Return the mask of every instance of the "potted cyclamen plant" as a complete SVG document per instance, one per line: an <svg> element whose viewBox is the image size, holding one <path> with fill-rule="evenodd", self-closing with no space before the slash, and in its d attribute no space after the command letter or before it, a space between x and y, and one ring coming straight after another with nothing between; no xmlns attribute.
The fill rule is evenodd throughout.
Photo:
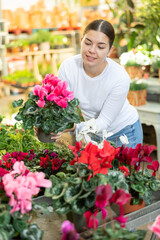
<svg viewBox="0 0 160 240"><path fill-rule="evenodd" d="M128 217L124 217L123 209L123 205L130 199L130 195L122 189L117 189L113 194L112 188L110 184L105 185L97 186L95 190L95 204L94 211L86 211L84 215L86 220L88 229L84 233L78 234L74 224L67 220L62 223L61 227L62 235L62 239L67 240L67 239L78 240L90 239L95 240L108 240L113 239L111 240L124 239L133 239L142 240L145 238L146 232L145 230L130 231L125 227ZM111 207L113 203L119 207L120 211L120 215L113 218L113 213ZM103 221L102 224L98 228L99 220L97 216L99 212L101 212Z"/></svg>
<svg viewBox="0 0 160 240"><path fill-rule="evenodd" d="M49 212L46 207L47 206L37 204L33 201L32 197L38 194L41 188L47 188L51 186L51 182L47 179L45 179L45 174L42 172L30 172L25 166L23 161L19 162L18 161L14 163L12 170L6 170L0 167L0 229L0 239L4 239L8 240L13 239L20 239L24 240L27 239L31 239L42 240L43 235L43 231L36 225L38 224L31 223L32 219L32 216L36 214L38 208L43 212Z"/></svg>
<svg viewBox="0 0 160 240"><path fill-rule="evenodd" d="M78 114L77 109L79 102L77 98L74 98L73 91L67 90L68 84L66 81L61 81L58 77L51 74L47 74L42 82L42 85L36 85L33 90L28 96L28 100L23 104L23 100L21 99L13 102L13 107L21 107L18 112L15 118L18 121L22 121L24 129L30 129L30 131L34 127L38 128L38 137L40 141L45 142L54 142L50 138L50 134L52 131L55 135L59 132L63 132L66 129L70 129L74 127L74 123L79 123L80 119Z"/></svg>
<svg viewBox="0 0 160 240"><path fill-rule="evenodd" d="M109 170L112 166L112 161L113 161L118 150L108 142L105 139L102 149L90 142L83 150L81 142L76 142L76 146L68 146L73 152L73 157L69 165L68 161L61 166L61 171L54 175L49 176L52 183L52 187L45 190L45 196L50 197L54 200L53 204L53 208L56 212L60 214L67 215L67 218L75 223L75 227L79 232L83 231L86 226L85 218L84 218L83 214L90 209L94 209L96 192L95 191L97 186L104 185L110 182L111 186L114 191L119 188L122 188L128 191L128 187L125 181L125 176L117 170Z"/></svg>
<svg viewBox="0 0 160 240"><path fill-rule="evenodd" d="M119 148L120 150L116 156L116 158L118 161L118 169L125 174L126 182L128 184L129 188L129 193L131 194L131 198L130 200L125 207L125 213L129 213L133 211L137 210L145 206L146 205L150 205L152 202L152 194L154 191L158 191L160 188L160 180L156 179L156 172L158 171L159 167L159 162L156 160L153 161L153 158L149 155L154 151L155 147L155 146L151 145L151 146L147 145L137 144L137 146L133 149L134 148L124 147L123 145ZM152 173L152 175L150 171L154 171ZM135 204L136 206L138 208L135 208Z"/></svg>

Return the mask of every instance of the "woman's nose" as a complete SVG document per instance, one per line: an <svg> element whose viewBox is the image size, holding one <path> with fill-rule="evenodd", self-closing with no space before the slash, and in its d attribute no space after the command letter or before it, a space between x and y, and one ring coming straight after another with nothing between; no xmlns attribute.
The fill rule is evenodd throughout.
<svg viewBox="0 0 160 240"><path fill-rule="evenodd" d="M94 45L90 45L89 51L94 53L96 51L96 47Z"/></svg>

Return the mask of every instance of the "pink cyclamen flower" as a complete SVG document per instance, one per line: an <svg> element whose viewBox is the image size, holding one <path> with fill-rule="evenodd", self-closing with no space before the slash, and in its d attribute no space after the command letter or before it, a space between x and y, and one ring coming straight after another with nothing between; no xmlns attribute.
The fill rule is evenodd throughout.
<svg viewBox="0 0 160 240"><path fill-rule="evenodd" d="M39 107L44 107L45 103L44 98L44 96L47 96L48 92L43 86L37 85L36 85L33 90L33 94L39 96L39 98L38 103L37 103Z"/></svg>
<svg viewBox="0 0 160 240"><path fill-rule="evenodd" d="M147 168L153 170L153 171L152 175L155 176L156 176L156 172L158 171L159 167L159 162L156 160L152 162L152 164L147 166Z"/></svg>
<svg viewBox="0 0 160 240"><path fill-rule="evenodd" d="M12 176L14 174L23 174L23 176L26 172L27 171L28 173L26 166L25 166L23 161L19 161L21 162L15 162L13 166Z"/></svg>
<svg viewBox="0 0 160 240"><path fill-rule="evenodd" d="M153 233L154 231L154 235L155 233L160 240L160 215L158 215L156 219L152 225L148 227Z"/></svg>
<svg viewBox="0 0 160 240"><path fill-rule="evenodd" d="M12 206L11 213L11 214L15 211L19 211L23 214L31 210L32 208L32 196L33 196L39 193L40 189L40 187L51 187L52 184L50 180L44 179L46 175L42 172L29 172L29 171L25 166L23 161L19 162L16 162L13 166L14 170L6 174L2 177L3 184L6 195L10 197L9 205Z"/></svg>
<svg viewBox="0 0 160 240"><path fill-rule="evenodd" d="M62 237L61 240L78 240L79 236L79 235L76 230L74 226L75 225L71 223L71 222L67 220L63 222L61 226Z"/></svg>

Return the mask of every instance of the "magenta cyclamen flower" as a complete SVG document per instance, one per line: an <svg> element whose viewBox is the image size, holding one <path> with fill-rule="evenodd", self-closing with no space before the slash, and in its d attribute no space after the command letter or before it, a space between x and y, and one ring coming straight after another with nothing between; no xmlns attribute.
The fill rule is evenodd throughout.
<svg viewBox="0 0 160 240"><path fill-rule="evenodd" d="M107 185L103 185L96 187L96 201L95 203L96 207L100 208L101 209L108 205L108 203L112 196L112 188L108 183Z"/></svg>
<svg viewBox="0 0 160 240"><path fill-rule="evenodd" d="M159 163L156 159L156 161L153 161L152 164L147 166L147 168L153 170L153 171L152 175L155 176L156 176L156 172L158 171L159 167Z"/></svg>
<svg viewBox="0 0 160 240"><path fill-rule="evenodd" d="M88 212L87 210L84 214L88 228L92 228L97 229L98 225L98 219L96 218L98 211L97 211L93 213L92 212L88 210Z"/></svg>
<svg viewBox="0 0 160 240"><path fill-rule="evenodd" d="M62 237L61 240L78 240L79 236L79 235L76 230L74 226L75 225L71 223L71 222L67 220L63 222L61 226Z"/></svg>
<svg viewBox="0 0 160 240"><path fill-rule="evenodd" d="M68 104L67 101L73 100L74 96L73 95L73 91L71 91L67 90L68 84L66 81L62 81L52 74L47 74L45 77L45 78L42 83L43 84L42 86L38 85L35 86L33 92L33 94L39 96L39 99L37 103L39 107L44 107L45 103L45 101L53 102L60 106L64 109L66 108Z"/></svg>

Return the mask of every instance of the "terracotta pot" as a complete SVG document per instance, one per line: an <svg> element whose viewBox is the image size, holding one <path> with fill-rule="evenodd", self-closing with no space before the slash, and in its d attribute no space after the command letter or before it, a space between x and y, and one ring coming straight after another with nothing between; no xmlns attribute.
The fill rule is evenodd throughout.
<svg viewBox="0 0 160 240"><path fill-rule="evenodd" d="M31 51L38 51L39 49L38 44L32 44L29 46L30 50Z"/></svg>
<svg viewBox="0 0 160 240"><path fill-rule="evenodd" d="M132 205L131 202L131 198L123 207L124 214L129 214L130 213L138 210L145 207L145 203L143 199L141 199L139 204L135 205Z"/></svg>
<svg viewBox="0 0 160 240"><path fill-rule="evenodd" d="M52 139L51 140L51 135L50 134L46 134L40 127L38 130L38 135L37 136L40 141L44 143L52 143L56 141Z"/></svg>

